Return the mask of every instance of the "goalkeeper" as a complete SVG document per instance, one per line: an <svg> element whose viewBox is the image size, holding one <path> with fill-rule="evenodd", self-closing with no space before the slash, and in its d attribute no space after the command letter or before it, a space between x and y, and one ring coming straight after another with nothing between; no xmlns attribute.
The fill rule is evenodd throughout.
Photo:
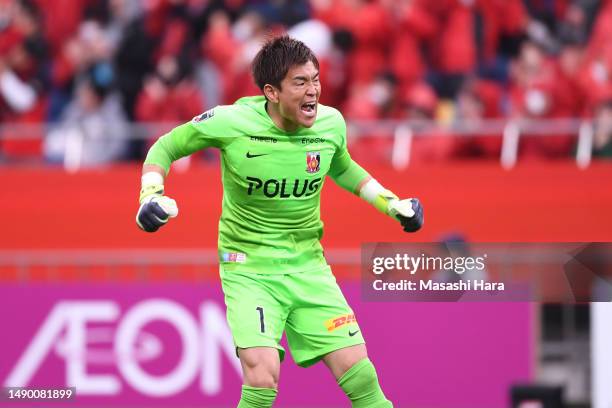
<svg viewBox="0 0 612 408"><path fill-rule="evenodd" d="M399 221L407 233L417 231L423 224L423 211L418 199L401 200L383 187L352 159L347 151L346 126L342 116L336 109L318 104L321 91L318 61L310 49L301 42L282 35L268 41L257 54L252 65L253 77L264 96L246 97L229 106L218 106L198 116L161 137L150 149L144 164L137 223L144 231L153 232L178 214L176 203L164 194L164 180L173 161L208 147L220 148L224 192L218 244L220 274L227 310L227 318L242 367L244 380L239 407L271 407L277 394L280 366L286 351L278 344L285 330L293 358L299 366L307 367L321 360L328 366L354 407L392 407L380 387L375 369L368 357L361 330L324 257L320 241L323 225L320 218L320 193L326 176L330 176L337 184L372 204L379 211Z"/></svg>

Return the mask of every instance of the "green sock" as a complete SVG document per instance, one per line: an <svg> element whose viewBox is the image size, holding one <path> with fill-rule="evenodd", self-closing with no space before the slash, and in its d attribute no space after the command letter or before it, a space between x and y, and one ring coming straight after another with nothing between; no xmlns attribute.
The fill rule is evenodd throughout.
<svg viewBox="0 0 612 408"><path fill-rule="evenodd" d="M380 387L375 369L370 360L366 358L353 365L338 381L338 383L352 403L352 408L392 408L393 404L387 400Z"/></svg>
<svg viewBox="0 0 612 408"><path fill-rule="evenodd" d="M261 388L244 385L243 384L241 398L237 407L238 408L270 408L274 402L278 390L270 388Z"/></svg>

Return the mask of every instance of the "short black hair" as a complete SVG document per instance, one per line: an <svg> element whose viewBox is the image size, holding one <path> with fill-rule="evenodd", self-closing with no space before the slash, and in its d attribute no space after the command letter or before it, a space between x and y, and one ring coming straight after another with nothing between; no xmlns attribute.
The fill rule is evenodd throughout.
<svg viewBox="0 0 612 408"><path fill-rule="evenodd" d="M280 89L282 81L285 77L290 68L296 65L302 65L311 62L319 69L319 62L311 49L302 42L286 35L274 37L266 41L255 57L252 63L252 72L255 83L262 90L267 83Z"/></svg>

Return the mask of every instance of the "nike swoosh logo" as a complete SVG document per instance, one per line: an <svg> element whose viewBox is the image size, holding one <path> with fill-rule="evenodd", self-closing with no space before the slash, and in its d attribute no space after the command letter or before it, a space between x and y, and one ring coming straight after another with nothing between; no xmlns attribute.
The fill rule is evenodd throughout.
<svg viewBox="0 0 612 408"><path fill-rule="evenodd" d="M359 333L360 330L358 330L354 332L349 331L348 335L352 337L354 336L358 333Z"/></svg>
<svg viewBox="0 0 612 408"><path fill-rule="evenodd" d="M247 152L246 155L247 158L253 158L263 156L268 154L252 154L249 152Z"/></svg>

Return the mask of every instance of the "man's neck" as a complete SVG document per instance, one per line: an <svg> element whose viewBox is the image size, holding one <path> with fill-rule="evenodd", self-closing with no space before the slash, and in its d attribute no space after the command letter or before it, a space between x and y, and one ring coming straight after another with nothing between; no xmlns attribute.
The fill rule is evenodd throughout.
<svg viewBox="0 0 612 408"><path fill-rule="evenodd" d="M282 130L287 133L294 133L299 129L299 125L296 124L283 118L278 109L278 105L266 101L265 109L268 115L276 126L278 128Z"/></svg>

